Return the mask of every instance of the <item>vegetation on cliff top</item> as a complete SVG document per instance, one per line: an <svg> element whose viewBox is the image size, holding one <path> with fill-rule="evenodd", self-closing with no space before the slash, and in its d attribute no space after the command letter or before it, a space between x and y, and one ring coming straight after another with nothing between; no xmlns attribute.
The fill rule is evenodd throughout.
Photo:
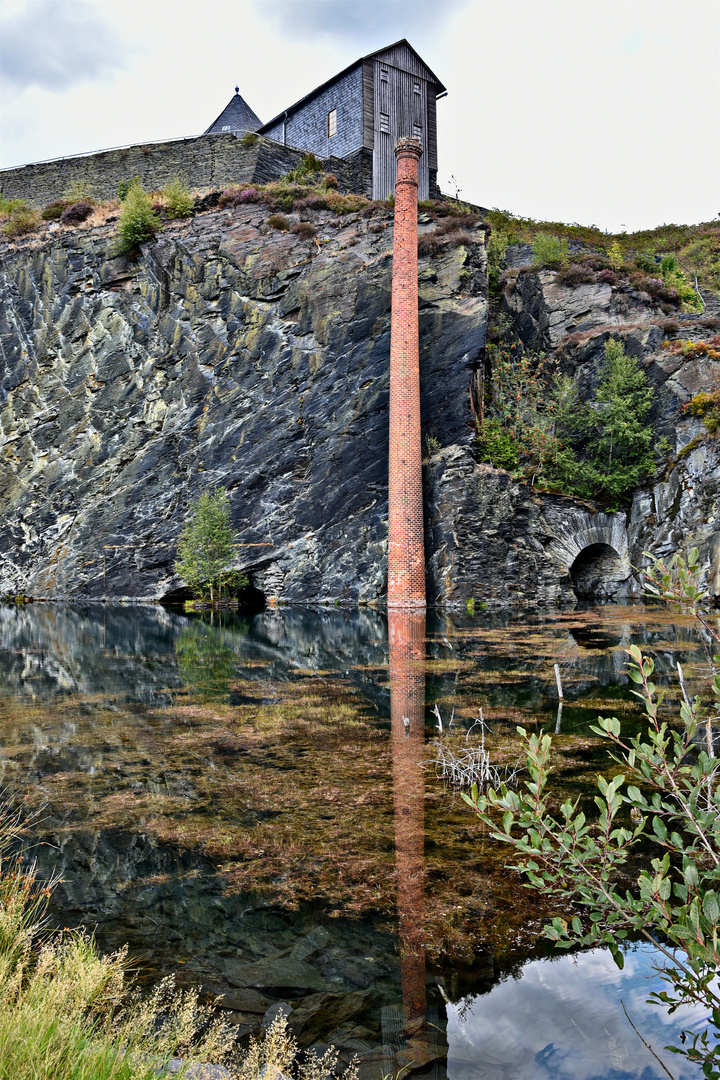
<svg viewBox="0 0 720 1080"><path fill-rule="evenodd" d="M620 261L615 268L622 264L632 264L636 257L648 256L653 257L673 254L692 271L696 271L701 286L720 293L720 220L691 225L664 224L655 228L628 233L608 234L593 226L539 221L493 208L486 216L499 240L495 243L513 244L517 243L536 244L539 235L551 235L566 244L577 241L608 257L620 255Z"/></svg>

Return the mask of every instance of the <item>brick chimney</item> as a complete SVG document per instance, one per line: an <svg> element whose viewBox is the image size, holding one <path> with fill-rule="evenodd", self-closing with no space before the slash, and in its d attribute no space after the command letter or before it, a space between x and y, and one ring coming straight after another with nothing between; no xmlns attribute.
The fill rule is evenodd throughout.
<svg viewBox="0 0 720 1080"><path fill-rule="evenodd" d="M426 604L423 517L418 318L417 217L418 163L423 149L418 139L401 137L396 144L397 172L395 199L390 364L389 451L388 608L424 609Z"/></svg>

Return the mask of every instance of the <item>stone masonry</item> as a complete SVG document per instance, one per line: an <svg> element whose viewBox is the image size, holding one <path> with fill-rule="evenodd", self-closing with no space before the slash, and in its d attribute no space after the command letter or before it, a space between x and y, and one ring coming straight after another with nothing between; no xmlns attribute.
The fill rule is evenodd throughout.
<svg viewBox="0 0 720 1080"><path fill-rule="evenodd" d="M419 354L418 317L418 264L417 219L418 164L423 148L417 139L403 138L396 144L397 172L395 204L390 362L388 531L388 608L425 608L425 584Z"/></svg>

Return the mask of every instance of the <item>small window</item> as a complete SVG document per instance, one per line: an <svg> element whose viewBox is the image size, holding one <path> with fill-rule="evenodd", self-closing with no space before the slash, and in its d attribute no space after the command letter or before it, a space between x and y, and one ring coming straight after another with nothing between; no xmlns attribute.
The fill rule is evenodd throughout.
<svg viewBox="0 0 720 1080"><path fill-rule="evenodd" d="M422 140L422 130L421 125L413 124L413 137L419 140Z"/></svg>
<svg viewBox="0 0 720 1080"><path fill-rule="evenodd" d="M381 112L380 115L380 131L383 132L389 133L390 129L389 120L389 115Z"/></svg>
<svg viewBox="0 0 720 1080"><path fill-rule="evenodd" d="M233 130L231 126L229 125L225 125L221 128L223 132L228 132Z"/></svg>
<svg viewBox="0 0 720 1080"><path fill-rule="evenodd" d="M337 133L337 109L332 109L328 115L328 136L333 138Z"/></svg>
<svg viewBox="0 0 720 1080"><path fill-rule="evenodd" d="M387 82L388 80L388 69L382 69L381 67L380 73L380 77L382 82Z"/></svg>
<svg viewBox="0 0 720 1080"><path fill-rule="evenodd" d="M413 87L413 89L414 93L419 95L421 94L421 90L420 85L418 82L414 82Z"/></svg>

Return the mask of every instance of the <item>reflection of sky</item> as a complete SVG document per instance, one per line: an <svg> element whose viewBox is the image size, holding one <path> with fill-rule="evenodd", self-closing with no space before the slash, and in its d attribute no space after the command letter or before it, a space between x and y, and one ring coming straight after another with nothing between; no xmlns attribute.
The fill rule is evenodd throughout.
<svg viewBox="0 0 720 1080"><path fill-rule="evenodd" d="M597 949L556 959L535 961L525 965L519 978L500 983L484 996L469 996L458 1004L448 1005L448 1080L667 1080L667 1075L633 1030L622 1011L621 1000L636 1027L677 1080L701 1077L701 1070L663 1048L676 1040L681 1029L699 1029L707 1012L691 1005L679 1008L671 1017L664 1008L645 1003L650 991L664 988L653 971L651 946L631 946L625 957L625 970L619 971L607 950Z"/></svg>

